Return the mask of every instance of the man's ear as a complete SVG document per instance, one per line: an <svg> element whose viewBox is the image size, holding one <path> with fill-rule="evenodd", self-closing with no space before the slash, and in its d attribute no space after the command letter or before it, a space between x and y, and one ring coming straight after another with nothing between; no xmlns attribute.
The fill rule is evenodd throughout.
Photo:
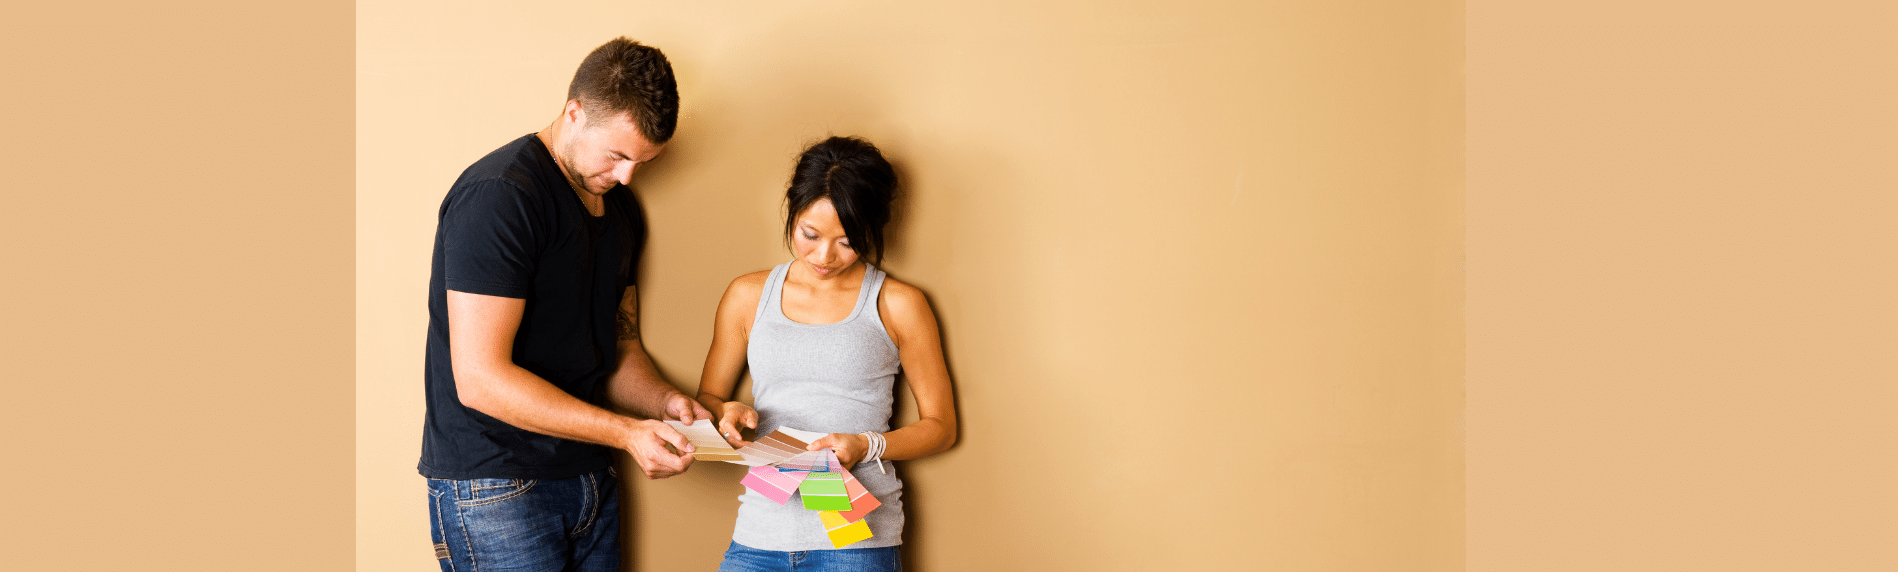
<svg viewBox="0 0 1898 572"><path fill-rule="evenodd" d="M563 110L563 119L570 125L582 125L586 119L585 110L578 100L568 100Z"/></svg>

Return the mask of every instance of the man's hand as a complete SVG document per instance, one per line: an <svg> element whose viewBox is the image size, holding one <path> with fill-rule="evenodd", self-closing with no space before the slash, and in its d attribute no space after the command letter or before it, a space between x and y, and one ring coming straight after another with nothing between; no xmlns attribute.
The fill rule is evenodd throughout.
<svg viewBox="0 0 1898 572"><path fill-rule="evenodd" d="M689 425L700 419L713 419L712 415L704 406L680 393L674 392L666 398L664 406L666 419L676 420Z"/></svg>
<svg viewBox="0 0 1898 572"><path fill-rule="evenodd" d="M690 455L694 448L683 435L662 421L650 420L635 421L624 448L638 465L647 478L660 479L684 473L694 461Z"/></svg>

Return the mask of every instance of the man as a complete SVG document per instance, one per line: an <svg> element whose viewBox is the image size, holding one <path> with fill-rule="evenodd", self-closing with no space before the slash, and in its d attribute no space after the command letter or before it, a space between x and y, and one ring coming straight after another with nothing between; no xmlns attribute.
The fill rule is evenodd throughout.
<svg viewBox="0 0 1898 572"><path fill-rule="evenodd" d="M660 50L620 37L592 51L577 70L561 113L547 128L509 143L472 164L451 187L440 209L431 276L426 373L427 407L420 472L429 479L432 530L436 555L444 570L505 569L618 570L620 554L617 482L610 451L626 450L649 479L684 473L691 463L689 441L658 419L709 419L711 414L658 376L639 339L636 266L646 236L643 211L627 185L634 170L657 156L677 126L678 96L670 65Z"/></svg>

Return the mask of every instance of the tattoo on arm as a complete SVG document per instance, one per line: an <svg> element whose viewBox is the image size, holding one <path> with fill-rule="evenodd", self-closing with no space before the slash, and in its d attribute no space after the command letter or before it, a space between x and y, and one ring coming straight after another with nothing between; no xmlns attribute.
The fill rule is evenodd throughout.
<svg viewBox="0 0 1898 572"><path fill-rule="evenodd" d="M621 341L637 341L639 336L636 318L624 308L617 309L617 325L618 339Z"/></svg>

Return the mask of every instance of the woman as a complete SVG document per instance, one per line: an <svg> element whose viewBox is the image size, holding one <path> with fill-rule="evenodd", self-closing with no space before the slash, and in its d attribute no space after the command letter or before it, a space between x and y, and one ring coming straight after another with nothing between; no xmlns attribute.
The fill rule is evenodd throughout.
<svg viewBox="0 0 1898 572"><path fill-rule="evenodd" d="M727 288L717 310L714 338L704 367L698 400L716 415L719 430L734 447L744 447L743 428L762 436L782 427L829 433L809 445L810 451L829 447L882 505L864 517L874 536L841 549L833 548L817 515L795 501L781 505L751 490L743 493L733 539L720 570L789 570L795 552L799 569L897 570L903 523L902 485L893 466L880 461L922 458L948 449L957 434L951 384L940 345L936 320L921 290L889 277L876 267L884 251L883 231L897 179L875 146L861 139L832 137L807 149L799 158L787 194L786 238L796 258L775 268L739 276ZM920 420L890 431L894 376L903 370L915 397ZM741 374L750 367L756 408L731 400Z"/></svg>

